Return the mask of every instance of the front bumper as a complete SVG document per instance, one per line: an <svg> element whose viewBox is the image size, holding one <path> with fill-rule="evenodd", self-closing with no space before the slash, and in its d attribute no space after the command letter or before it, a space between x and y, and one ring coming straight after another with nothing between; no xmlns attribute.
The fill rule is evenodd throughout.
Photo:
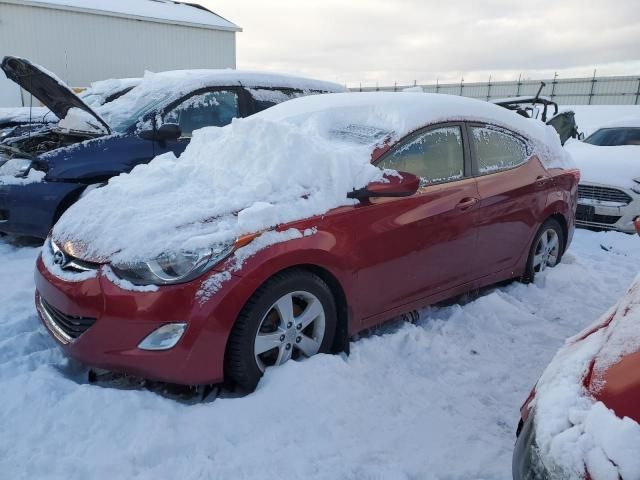
<svg viewBox="0 0 640 480"><path fill-rule="evenodd" d="M187 385L217 384L223 380L224 352L229 331L237 314L235 302L229 301L227 295L216 295L204 303L199 302L197 294L204 280L180 285L160 287L157 291L145 292L125 290L114 284L98 269L93 277L78 281L60 278L49 271L40 257L35 270L36 304L42 322L67 355L89 366L158 381ZM169 350L149 351L138 349L139 342L163 324L185 321L189 325L178 344ZM52 325L52 320L43 309L43 303L56 315L63 315L70 323L87 320L89 326L75 338L61 334L59 326L65 324ZM233 276L224 286L230 289L242 279Z"/></svg>
<svg viewBox="0 0 640 480"><path fill-rule="evenodd" d="M599 184L581 182L578 198L578 209L576 215L576 225L584 227L619 231L627 233L636 233L635 227L633 223L634 218L640 215L640 195L629 189L622 188ZM609 192L620 192L613 198L609 199L600 195L592 195L592 191ZM584 191L592 190L588 193Z"/></svg>
<svg viewBox="0 0 640 480"><path fill-rule="evenodd" d="M0 184L0 232L12 234L45 238L53 225L62 206L67 203L70 198L74 198L84 189L84 185L75 183L53 182L44 182L10 185Z"/></svg>

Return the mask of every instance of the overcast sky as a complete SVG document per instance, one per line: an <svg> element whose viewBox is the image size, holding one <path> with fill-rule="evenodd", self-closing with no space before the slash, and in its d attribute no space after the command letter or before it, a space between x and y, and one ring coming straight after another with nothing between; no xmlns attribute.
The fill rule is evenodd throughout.
<svg viewBox="0 0 640 480"><path fill-rule="evenodd" d="M238 34L238 68L298 73L354 86L391 85L396 81L401 84L459 81L462 76L467 81L504 80L517 79L520 73L525 78L549 78L557 71L560 78L574 76L590 76L596 67L599 75L640 75L640 0L531 0L398 0L392 1L370 0L271 0L267 2L247 0L199 0L202 4L239 25L245 30Z"/></svg>

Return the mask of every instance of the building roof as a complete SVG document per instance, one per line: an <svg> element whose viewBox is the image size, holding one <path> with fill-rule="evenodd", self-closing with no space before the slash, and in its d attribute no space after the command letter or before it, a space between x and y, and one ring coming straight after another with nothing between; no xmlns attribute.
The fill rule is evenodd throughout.
<svg viewBox="0 0 640 480"><path fill-rule="evenodd" d="M242 31L240 27L215 13L195 3L186 3L169 0L0 0L0 3L7 3L80 12L156 22L182 25L209 29L233 31L237 32Z"/></svg>

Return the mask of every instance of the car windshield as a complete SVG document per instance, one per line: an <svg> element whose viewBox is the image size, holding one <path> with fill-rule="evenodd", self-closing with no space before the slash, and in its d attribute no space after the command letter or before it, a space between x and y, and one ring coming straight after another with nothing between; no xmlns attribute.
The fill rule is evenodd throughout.
<svg viewBox="0 0 640 480"><path fill-rule="evenodd" d="M144 96L136 95L136 87L132 91L113 101L96 108L96 113L101 116L110 127L114 133L124 133L139 122L142 118L150 112L158 109L167 104L174 96L173 92L160 91L152 92Z"/></svg>
<svg viewBox="0 0 640 480"><path fill-rule="evenodd" d="M598 130L586 139L583 141L586 143L598 146L613 146L636 145L640 145L640 127L625 127L623 128L603 128Z"/></svg>

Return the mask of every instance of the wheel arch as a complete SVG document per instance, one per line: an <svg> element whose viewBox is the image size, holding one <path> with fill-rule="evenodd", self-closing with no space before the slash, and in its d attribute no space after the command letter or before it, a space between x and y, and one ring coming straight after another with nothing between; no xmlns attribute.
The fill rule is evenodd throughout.
<svg viewBox="0 0 640 480"><path fill-rule="evenodd" d="M252 294L248 296L239 311L243 309L258 289L274 277L286 272L297 270L310 272L321 278L328 286L336 302L337 316L337 321L336 330L331 349L333 353L345 352L349 354L350 322L351 315L348 305L345 291L341 283L335 275L326 268L316 264L304 263L292 264L273 272L259 283ZM228 347L230 337L226 339L225 353L225 357ZM231 324L235 323L235 319Z"/></svg>

